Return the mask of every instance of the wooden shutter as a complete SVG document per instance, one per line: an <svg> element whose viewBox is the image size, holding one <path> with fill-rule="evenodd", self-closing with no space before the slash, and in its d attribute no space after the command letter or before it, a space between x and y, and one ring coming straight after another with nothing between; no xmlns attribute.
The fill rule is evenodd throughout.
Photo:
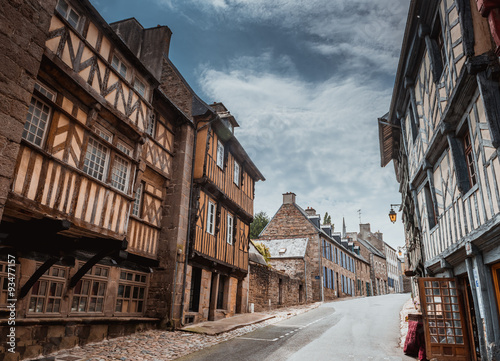
<svg viewBox="0 0 500 361"><path fill-rule="evenodd" d="M466 360L470 360L470 355L469 344L467 335L466 318L464 312L462 298L458 286L458 281L454 278L419 278L419 287L424 325L426 349L428 359L434 358L438 361L455 360L453 361Z"/></svg>

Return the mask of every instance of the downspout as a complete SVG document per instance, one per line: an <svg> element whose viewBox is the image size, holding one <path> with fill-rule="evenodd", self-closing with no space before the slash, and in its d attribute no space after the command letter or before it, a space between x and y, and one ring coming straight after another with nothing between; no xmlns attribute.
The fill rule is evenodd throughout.
<svg viewBox="0 0 500 361"><path fill-rule="evenodd" d="M193 201L193 191L194 171L196 151L197 140L197 136L198 132L207 127L217 119L220 117L216 114L212 119L200 128L195 130L193 146L192 163L191 173L190 190L189 204L188 215L188 227L184 250L184 268L182 288L181 301L181 318L180 322L183 327L184 323L184 301L185 295L187 274L188 262L188 252L189 242L191 235L191 220ZM172 305L172 315L173 313L173 303Z"/></svg>
<svg viewBox="0 0 500 361"><path fill-rule="evenodd" d="M320 235L318 232L319 248L319 261L320 259L319 266L320 283L321 295L321 302L324 302L324 276L322 262L322 240Z"/></svg>

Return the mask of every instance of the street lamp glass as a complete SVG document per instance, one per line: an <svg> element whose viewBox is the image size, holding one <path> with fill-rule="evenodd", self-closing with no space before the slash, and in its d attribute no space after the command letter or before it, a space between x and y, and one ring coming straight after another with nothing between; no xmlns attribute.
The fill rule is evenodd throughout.
<svg viewBox="0 0 500 361"><path fill-rule="evenodd" d="M391 207L391 209L389 213L389 217L392 223L395 223L396 222L397 214Z"/></svg>

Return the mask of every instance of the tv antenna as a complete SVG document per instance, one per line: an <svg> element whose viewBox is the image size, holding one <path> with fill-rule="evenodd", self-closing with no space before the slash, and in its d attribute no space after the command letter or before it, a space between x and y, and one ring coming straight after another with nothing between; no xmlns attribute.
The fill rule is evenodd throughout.
<svg viewBox="0 0 500 361"><path fill-rule="evenodd" d="M357 209L359 210L357 211L359 216L359 224L361 224L361 209Z"/></svg>

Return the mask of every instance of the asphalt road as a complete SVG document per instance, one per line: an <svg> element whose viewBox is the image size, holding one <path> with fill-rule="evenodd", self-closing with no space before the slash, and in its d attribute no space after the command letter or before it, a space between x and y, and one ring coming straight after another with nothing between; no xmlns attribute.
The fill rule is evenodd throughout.
<svg viewBox="0 0 500 361"><path fill-rule="evenodd" d="M399 312L403 305L409 298L408 294L398 294L343 300L324 304L316 309L255 331L178 359L180 361L231 361L235 360L250 361L310 361L332 360L345 361L355 360L370 361L396 361L416 359L405 356L398 346L399 330Z"/></svg>

